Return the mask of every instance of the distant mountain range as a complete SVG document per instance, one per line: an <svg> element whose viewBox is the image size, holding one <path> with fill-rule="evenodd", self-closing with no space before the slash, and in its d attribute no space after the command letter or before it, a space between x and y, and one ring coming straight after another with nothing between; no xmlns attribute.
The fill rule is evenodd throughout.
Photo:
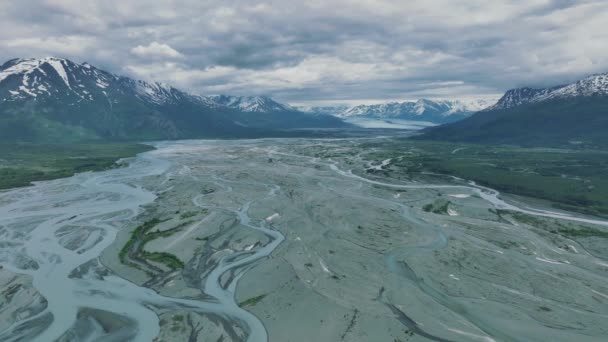
<svg viewBox="0 0 608 342"><path fill-rule="evenodd" d="M217 104L241 111L246 112L258 113L279 112L285 112L296 111L296 109L286 104L279 103L268 97L262 96L238 96L216 95L207 97Z"/></svg>
<svg viewBox="0 0 608 342"><path fill-rule="evenodd" d="M433 139L482 143L498 143L524 145L560 145L569 144L608 145L608 74L596 74L570 84L541 89L523 88L509 90L495 105L483 110L468 118L461 121L427 129L418 139Z"/></svg>
<svg viewBox="0 0 608 342"><path fill-rule="evenodd" d="M302 110L319 114L326 114L335 116L343 119L348 122L361 125L370 124L378 124L382 122L386 123L388 128L392 124L407 122L424 122L428 125L441 124L462 120L476 112L495 104L497 99L457 100L438 100L420 99L416 101L394 102L390 102L382 104L366 105L360 105L352 107L341 106L333 107L320 107L298 108Z"/></svg>
<svg viewBox="0 0 608 342"><path fill-rule="evenodd" d="M507 91L497 102L491 99L465 101L461 100L421 100L372 105L323 107L293 107L263 96L194 95L164 84L140 81L106 72L87 63L78 64L66 59L49 57L37 59L13 59L0 66L0 141L36 141L57 142L91 140L149 140L195 138L282 136L287 130L306 128L341 128L350 126L417 129L430 126L442 125L425 129L419 139L434 139L455 141L533 145L579 144L608 145L608 74L593 75L571 84L539 89L520 88Z"/></svg>
<svg viewBox="0 0 608 342"><path fill-rule="evenodd" d="M351 106L340 105L342 106L296 106L295 108L301 111L318 115L326 115L337 116L353 107Z"/></svg>
<svg viewBox="0 0 608 342"><path fill-rule="evenodd" d="M270 130L280 130L298 128L324 128L349 126L336 117L311 115L279 103L267 97L200 96L191 94L161 83L150 83L112 74L86 63L78 64L66 59L48 57L37 59L13 59L0 66L0 141L69 141L102 139L119 140L257 136L268 135Z"/></svg>

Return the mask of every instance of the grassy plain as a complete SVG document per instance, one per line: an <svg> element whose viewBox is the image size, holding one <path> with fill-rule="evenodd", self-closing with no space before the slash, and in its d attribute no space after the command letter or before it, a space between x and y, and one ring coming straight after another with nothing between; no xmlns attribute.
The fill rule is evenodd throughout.
<svg viewBox="0 0 608 342"><path fill-rule="evenodd" d="M4 143L0 145L0 189L6 189L31 185L31 182L68 177L79 172L104 170L116 166L115 162L121 158L131 157L139 153L151 150L151 146L133 143L70 144L32 144L20 143L16 144Z"/></svg>
<svg viewBox="0 0 608 342"><path fill-rule="evenodd" d="M478 145L404 140L392 140L385 143L370 143L363 147L363 151L367 150L372 151L363 158L379 161L391 158L390 166L383 168L380 172L390 177L401 178L412 178L429 173L436 173L455 176L508 193L542 199L550 201L554 207L592 215L608 217L608 152L595 150L577 150Z"/></svg>

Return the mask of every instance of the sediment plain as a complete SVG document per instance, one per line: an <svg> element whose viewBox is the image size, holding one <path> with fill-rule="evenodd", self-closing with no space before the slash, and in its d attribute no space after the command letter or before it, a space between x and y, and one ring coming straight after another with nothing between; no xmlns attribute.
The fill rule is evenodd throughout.
<svg viewBox="0 0 608 342"><path fill-rule="evenodd" d="M200 140L154 143L156 149L124 162L126 167L50 181L0 193L0 340L11 341L375 341L604 341L608 332L608 221L509 200L497 192L462 179L436 175L407 179L393 179L388 172L396 158L408 158L407 151L376 160L362 144L379 139L269 139L222 141Z"/></svg>

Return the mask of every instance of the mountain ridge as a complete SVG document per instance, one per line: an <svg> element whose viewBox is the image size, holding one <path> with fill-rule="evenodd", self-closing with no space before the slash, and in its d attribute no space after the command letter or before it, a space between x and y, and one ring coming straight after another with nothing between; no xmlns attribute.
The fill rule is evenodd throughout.
<svg viewBox="0 0 608 342"><path fill-rule="evenodd" d="M462 121L425 129L416 139L423 139L457 141L476 143L507 144L544 146L551 145L573 145L604 146L608 144L608 73L592 75L570 84L538 89L525 87L510 90L493 106L477 113Z"/></svg>
<svg viewBox="0 0 608 342"><path fill-rule="evenodd" d="M79 64L66 59L54 57L46 57L35 59L11 59L0 66L0 141L66 139L71 140L94 139L127 140L246 136L265 135L266 131L299 128L322 128L345 127L345 123L336 118L321 118L294 110L267 97L247 97L248 101L256 105L252 107L229 106L219 101L217 96L194 95L159 82L147 82L113 74L95 67L87 63ZM223 96L222 99L237 97Z"/></svg>
<svg viewBox="0 0 608 342"><path fill-rule="evenodd" d="M608 95L608 73L598 73L586 77L573 83L555 86L547 88L535 88L525 87L508 90L498 101L495 105L483 110L488 111L500 109L506 109L528 103L535 103L555 99L571 98L580 96L585 97L597 95L601 96Z"/></svg>
<svg viewBox="0 0 608 342"><path fill-rule="evenodd" d="M267 96L243 96L221 95L212 95L207 97L218 104L231 108L240 110L245 112L256 113L264 113L282 111L280 112L298 111L289 105L278 102Z"/></svg>
<svg viewBox="0 0 608 342"><path fill-rule="evenodd" d="M489 98L490 99L460 100L442 100L420 99L413 101L405 101L401 102L393 101L380 104L364 105L366 104L349 107L345 106L330 107L332 106L307 108L308 111L320 114L324 113L338 117L346 120L363 119L392 120L399 120L420 121L438 124L453 122L460 120L495 103L497 99Z"/></svg>

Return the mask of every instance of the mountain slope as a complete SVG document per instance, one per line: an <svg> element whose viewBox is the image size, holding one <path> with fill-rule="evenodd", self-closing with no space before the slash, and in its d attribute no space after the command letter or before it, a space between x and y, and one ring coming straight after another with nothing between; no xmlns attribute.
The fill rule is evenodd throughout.
<svg viewBox="0 0 608 342"><path fill-rule="evenodd" d="M550 100L562 100L583 97L604 96L608 96L608 73L606 74L599 74L590 76L571 84L542 89L524 88L518 88L507 91L503 97L493 106L486 109L486 111L506 109L525 104L537 103Z"/></svg>
<svg viewBox="0 0 608 342"><path fill-rule="evenodd" d="M430 139L487 143L499 143L525 145L562 145L570 143L582 143L594 145L608 145L608 80L608 73L588 77L572 84L543 89L525 88L510 90L493 106L459 122L427 129L418 139Z"/></svg>
<svg viewBox="0 0 608 342"><path fill-rule="evenodd" d="M0 67L0 141L66 141L102 139L118 140L167 139L210 137L256 136L266 134L268 129L278 129L298 127L333 127L343 125L340 120L329 122L299 112L293 113L293 121L289 117L281 118L280 122L272 121L274 114L263 120L256 120L254 116L242 123L241 117L246 114L242 109L226 106L213 97L195 96L163 84L143 82L111 74L88 64L77 64L65 59L49 57L38 59L12 59ZM260 116L267 114L259 112Z"/></svg>

